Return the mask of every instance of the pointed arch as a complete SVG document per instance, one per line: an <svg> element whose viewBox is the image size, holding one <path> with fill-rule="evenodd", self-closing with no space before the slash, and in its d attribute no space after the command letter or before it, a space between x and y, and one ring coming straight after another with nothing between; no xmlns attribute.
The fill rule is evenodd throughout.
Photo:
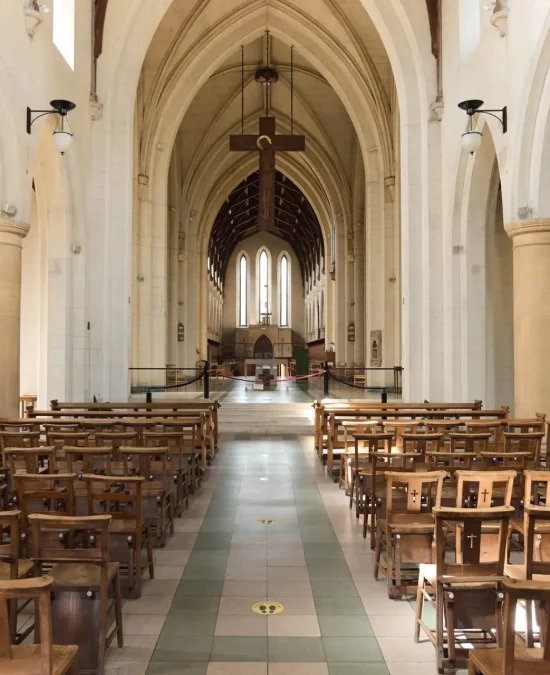
<svg viewBox="0 0 550 675"><path fill-rule="evenodd" d="M280 327L291 327L291 257L286 250L279 255L278 264L278 281L279 303L279 323Z"/></svg>
<svg viewBox="0 0 550 675"><path fill-rule="evenodd" d="M238 263L236 267L237 277L237 305L236 309L237 313L237 327L248 327L248 311L249 275L250 274L248 257L243 250L237 256Z"/></svg>
<svg viewBox="0 0 550 675"><path fill-rule="evenodd" d="M258 307L258 323L269 323L271 315L271 299L272 295L271 272L272 268L271 259L271 255L269 251L266 247L261 247L258 251L257 255L256 268Z"/></svg>

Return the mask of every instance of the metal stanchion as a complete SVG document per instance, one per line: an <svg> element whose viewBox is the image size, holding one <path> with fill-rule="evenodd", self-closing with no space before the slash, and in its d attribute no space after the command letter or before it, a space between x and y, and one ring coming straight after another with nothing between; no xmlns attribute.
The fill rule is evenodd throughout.
<svg viewBox="0 0 550 675"><path fill-rule="evenodd" d="M324 365L325 369L324 376L324 398L328 398L329 396L329 381L330 377L329 368L328 362L325 361Z"/></svg>
<svg viewBox="0 0 550 675"><path fill-rule="evenodd" d="M386 390L384 389L381 394L381 402L383 403L387 403L388 401L388 396Z"/></svg>
<svg viewBox="0 0 550 675"><path fill-rule="evenodd" d="M146 394L146 403L152 403L152 392L150 391L149 390Z"/></svg>
<svg viewBox="0 0 550 675"><path fill-rule="evenodd" d="M204 398L208 400L210 397L210 365L209 361L205 361L204 378Z"/></svg>

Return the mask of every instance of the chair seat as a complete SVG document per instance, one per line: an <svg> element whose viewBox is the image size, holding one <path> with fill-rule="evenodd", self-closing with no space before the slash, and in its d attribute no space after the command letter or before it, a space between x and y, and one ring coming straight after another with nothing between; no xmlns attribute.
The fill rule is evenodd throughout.
<svg viewBox="0 0 550 675"><path fill-rule="evenodd" d="M132 519L112 519L110 530L111 534L126 534L128 535L136 533L136 521ZM150 525L150 520L144 519L142 523L141 531L145 532Z"/></svg>
<svg viewBox="0 0 550 675"><path fill-rule="evenodd" d="M55 584L54 588L57 590L80 589L84 588L89 589L99 589L101 581L101 569L99 565L87 563L56 563L51 569L48 574L54 578ZM111 583L117 574L119 567L119 563L115 562L109 562L107 569L108 582Z"/></svg>
<svg viewBox="0 0 550 675"><path fill-rule="evenodd" d="M525 581L525 567L522 565L518 565L506 564L504 570L505 575L512 579ZM550 576L541 574L531 576L533 581L540 581L547 582L550 580Z"/></svg>
<svg viewBox="0 0 550 675"><path fill-rule="evenodd" d="M550 534L550 522L539 522L535 524L535 532L538 534ZM510 521L510 525L513 530L523 535L524 535L524 523L523 519L513 519Z"/></svg>
<svg viewBox="0 0 550 675"><path fill-rule="evenodd" d="M514 663L513 675L547 675L550 670L550 663L542 661L542 648L520 648L516 650L516 659ZM498 675L504 672L504 650L496 648L494 649L475 649L470 651L469 656L470 662L474 664L484 675Z"/></svg>
<svg viewBox="0 0 550 675"><path fill-rule="evenodd" d="M40 645L21 645L17 646L12 646L12 660L0 659L0 672L4 675L34 675L38 672L36 659L38 659L40 654ZM78 654L78 647L74 645L52 645L52 675L65 675Z"/></svg>
<svg viewBox="0 0 550 675"><path fill-rule="evenodd" d="M404 534L433 533L435 526L435 522L432 514L420 513L418 514L393 514L389 527L394 534ZM377 524L380 531L386 531L388 524L385 519L380 519Z"/></svg>
<svg viewBox="0 0 550 675"><path fill-rule="evenodd" d="M33 561L26 559L19 559L18 562L18 567L17 578L20 579L25 578L32 570L34 566ZM10 567L9 563L0 563L0 580L3 581L10 580Z"/></svg>

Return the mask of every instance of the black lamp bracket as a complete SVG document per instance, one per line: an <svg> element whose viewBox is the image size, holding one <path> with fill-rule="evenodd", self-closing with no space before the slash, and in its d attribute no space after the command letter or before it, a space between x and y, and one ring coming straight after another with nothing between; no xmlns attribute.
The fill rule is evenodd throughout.
<svg viewBox="0 0 550 675"><path fill-rule="evenodd" d="M31 134L31 128L35 121L44 116L52 114L58 114L61 118L66 117L69 112L75 109L76 105L70 101L58 99L50 101L52 108L51 110L32 110L27 106L26 125L26 130L28 134ZM37 115L33 118L33 114Z"/></svg>
<svg viewBox="0 0 550 675"><path fill-rule="evenodd" d="M502 123L503 133L507 133L508 119L507 110L507 106L505 106L501 109L482 109L481 107L484 102L480 100L467 100L458 104L458 107L465 111L470 117L479 113L487 114L495 118Z"/></svg>

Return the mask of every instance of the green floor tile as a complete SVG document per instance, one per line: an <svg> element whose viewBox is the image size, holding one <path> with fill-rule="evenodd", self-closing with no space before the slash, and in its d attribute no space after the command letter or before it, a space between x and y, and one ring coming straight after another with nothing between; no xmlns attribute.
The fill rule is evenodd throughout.
<svg viewBox="0 0 550 675"><path fill-rule="evenodd" d="M176 596L173 600L169 614L217 614L219 606L220 598L217 596Z"/></svg>
<svg viewBox="0 0 550 675"><path fill-rule="evenodd" d="M224 580L222 579L218 580L212 579L207 580L193 579L187 579L183 578L179 584L176 591L176 597L187 596L221 596Z"/></svg>
<svg viewBox="0 0 550 675"><path fill-rule="evenodd" d="M145 675L206 675L208 667L208 662L196 663L150 663Z"/></svg>
<svg viewBox="0 0 550 675"><path fill-rule="evenodd" d="M318 558L323 559L337 559L345 561L340 545L335 543L315 543L304 542L304 550L307 557L313 560Z"/></svg>
<svg viewBox="0 0 550 675"><path fill-rule="evenodd" d="M187 564L183 573L182 580L189 580L194 579L201 580L223 580L225 577L226 563L213 563L211 564L199 562L193 562Z"/></svg>
<svg viewBox="0 0 550 675"><path fill-rule="evenodd" d="M372 637L323 637L322 639L327 661L337 663L349 662L353 663L362 662L385 662L376 638Z"/></svg>
<svg viewBox="0 0 550 675"><path fill-rule="evenodd" d="M311 581L313 596L324 597L359 597L355 583L352 581L326 580L314 580Z"/></svg>
<svg viewBox="0 0 550 675"><path fill-rule="evenodd" d="M389 675L389 671L386 665L381 663L371 663L363 662L361 663L329 663L328 665L329 675Z"/></svg>
<svg viewBox="0 0 550 675"><path fill-rule="evenodd" d="M324 637L369 637L373 636L373 632L367 616L356 615L348 616L343 615L329 616L322 615L318 617L321 634Z"/></svg>
<svg viewBox="0 0 550 675"><path fill-rule="evenodd" d="M268 660L274 662L306 662L317 663L326 661L322 642L321 638L309 637L268 637Z"/></svg>
<svg viewBox="0 0 550 675"><path fill-rule="evenodd" d="M185 639L174 639L173 636L161 634L152 658L152 662L206 662L210 660L213 638L211 637L196 637L190 636Z"/></svg>
<svg viewBox="0 0 550 675"><path fill-rule="evenodd" d="M362 603L359 597L355 598L329 597L314 597L317 614L320 616L355 615L364 615L365 611Z"/></svg>
<svg viewBox="0 0 550 675"><path fill-rule="evenodd" d="M213 637L215 630L217 619L217 614L199 614L194 613L190 614L169 614L167 618L161 633L162 636L171 636L175 638L186 636L206 636Z"/></svg>
<svg viewBox="0 0 550 675"><path fill-rule="evenodd" d="M215 637L213 643L211 657L211 661L226 662L264 662L268 660L267 637Z"/></svg>

